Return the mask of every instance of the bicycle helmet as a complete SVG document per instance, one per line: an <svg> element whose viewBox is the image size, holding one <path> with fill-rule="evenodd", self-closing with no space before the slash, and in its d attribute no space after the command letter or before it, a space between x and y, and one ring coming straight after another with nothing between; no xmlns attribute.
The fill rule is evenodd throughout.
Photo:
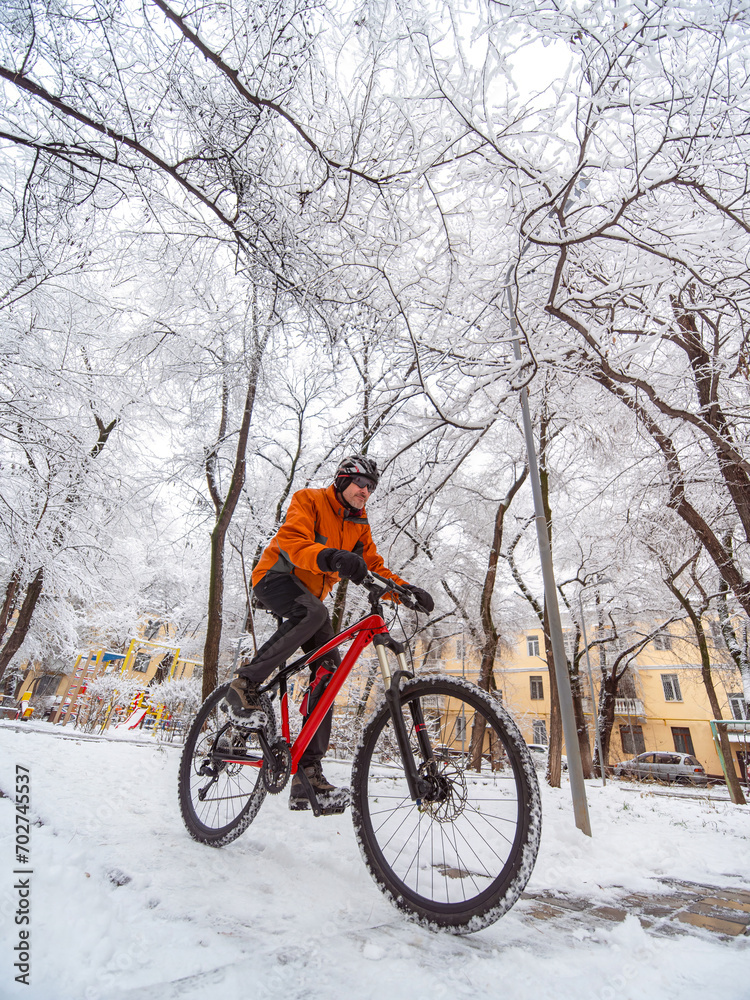
<svg viewBox="0 0 750 1000"><path fill-rule="evenodd" d="M380 479L376 461L358 454L348 456L341 461L336 471L334 483L335 487L340 494L352 483L352 476L361 475L372 481L374 488Z"/></svg>

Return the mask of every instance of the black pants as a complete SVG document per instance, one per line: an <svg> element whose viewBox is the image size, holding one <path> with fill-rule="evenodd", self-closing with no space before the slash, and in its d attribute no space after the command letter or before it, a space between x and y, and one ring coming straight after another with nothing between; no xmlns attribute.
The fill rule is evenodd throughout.
<svg viewBox="0 0 750 1000"><path fill-rule="evenodd" d="M252 660L240 667L238 673L256 682L262 682L299 648L309 653L333 638L334 634L327 608L298 579L290 574L269 572L254 588L254 593L260 605L276 614L282 620L278 629L260 648ZM326 715L299 762L304 766L321 760L328 748L332 724L333 708ZM312 679L321 663L335 667L341 663L338 650L332 650L323 660L313 661L310 667ZM322 693L323 686L319 685L308 699L306 720Z"/></svg>

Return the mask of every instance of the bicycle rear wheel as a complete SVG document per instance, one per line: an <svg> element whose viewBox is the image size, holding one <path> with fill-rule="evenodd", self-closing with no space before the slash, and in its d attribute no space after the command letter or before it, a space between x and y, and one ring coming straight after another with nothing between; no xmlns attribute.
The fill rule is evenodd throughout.
<svg viewBox="0 0 750 1000"><path fill-rule="evenodd" d="M366 727L353 765L353 822L365 863L381 889L399 909L421 922L460 933L478 930L495 921L514 904L529 879L537 854L541 828L541 808L538 784L531 757L515 724L496 699L474 685L457 678L434 676L409 681L401 690L401 706L417 768L428 789L419 806L411 798L388 706L381 707Z"/></svg>
<svg viewBox="0 0 750 1000"><path fill-rule="evenodd" d="M228 756L262 762L263 755L256 735L234 725L220 708L229 684L224 684L215 689L202 705L188 733L181 758L179 774L179 798L182 817L190 835L199 842L219 848L239 837L254 819L266 795L260 766L223 760ZM262 696L269 721L265 733L271 743L275 737L275 718L270 698Z"/></svg>

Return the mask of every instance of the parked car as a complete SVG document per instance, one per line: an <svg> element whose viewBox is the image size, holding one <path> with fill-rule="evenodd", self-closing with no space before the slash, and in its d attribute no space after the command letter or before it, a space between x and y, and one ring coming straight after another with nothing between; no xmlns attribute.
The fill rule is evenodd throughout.
<svg viewBox="0 0 750 1000"><path fill-rule="evenodd" d="M463 769L471 766L471 762L472 756L467 742L465 749L443 745L437 745L433 749L436 758L454 763ZM507 758L503 749L498 750L499 756L494 761L494 765L502 767ZM493 760L491 754L486 751L482 753L482 760L489 766L493 766Z"/></svg>
<svg viewBox="0 0 750 1000"><path fill-rule="evenodd" d="M528 749L531 751L531 756L537 770L545 770L547 765L547 759L549 748L547 745L537 744L527 744ZM561 755L561 767L564 772L568 770L567 760L565 755Z"/></svg>
<svg viewBox="0 0 750 1000"><path fill-rule="evenodd" d="M467 750L459 747L453 747L445 745L438 745L433 748L433 752L438 759L443 759L447 761L454 761L460 764L464 764L465 760L469 755Z"/></svg>
<svg viewBox="0 0 750 1000"><path fill-rule="evenodd" d="M699 785L707 784L709 779L698 759L689 754L677 752L660 752L648 751L630 760L621 762L615 766L614 773L616 777L630 777L668 782L680 782Z"/></svg>

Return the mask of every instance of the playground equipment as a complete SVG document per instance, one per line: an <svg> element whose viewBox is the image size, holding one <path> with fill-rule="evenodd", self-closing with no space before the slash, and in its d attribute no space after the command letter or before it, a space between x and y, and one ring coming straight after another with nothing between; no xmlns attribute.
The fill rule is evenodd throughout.
<svg viewBox="0 0 750 1000"><path fill-rule="evenodd" d="M68 689L61 705L51 720L65 726L70 720L77 721L85 715L89 719L92 705L87 689L91 682L116 668L123 678L143 680L143 689L128 701L127 707L111 704L99 729L102 733L114 722L117 727L126 723L128 728L142 726L153 718L153 725L148 726L154 733L173 718L164 705L150 705L147 686L154 677L165 656L172 656L166 679L191 677L196 667L203 665L198 661L182 658L180 646L156 642L136 637L131 640L125 654L101 650L78 655ZM157 663L153 662L161 650L162 655ZM139 718L134 721L134 712L139 712Z"/></svg>
<svg viewBox="0 0 750 1000"><path fill-rule="evenodd" d="M72 677L61 705L51 720L65 726L71 718L76 718L79 707L79 702L86 691L88 683L107 670L109 665L116 661L125 659L124 655L113 653L103 650L89 651L84 660L84 654L79 654L75 664Z"/></svg>

